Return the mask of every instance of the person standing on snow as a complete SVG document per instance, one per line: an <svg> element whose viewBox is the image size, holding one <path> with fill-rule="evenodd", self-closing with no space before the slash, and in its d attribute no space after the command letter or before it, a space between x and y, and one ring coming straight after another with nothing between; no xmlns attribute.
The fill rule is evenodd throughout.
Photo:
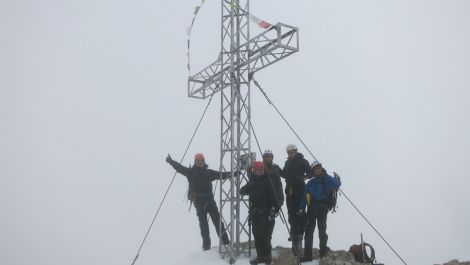
<svg viewBox="0 0 470 265"><path fill-rule="evenodd" d="M275 191L272 186L270 178L266 175L265 166L262 161L256 161L248 170L253 172L249 172L250 179L247 184L240 189L240 195L249 195L249 215L250 217L257 255L256 259L249 262L252 264L258 264L262 263L271 264L272 260L271 251L271 243L272 233L271 224L274 220L276 214L279 210L278 201L277 202Z"/></svg>
<svg viewBox="0 0 470 265"><path fill-rule="evenodd" d="M290 240L292 240L292 246L294 255L300 257L301 244L304 226L305 216L298 212L300 203L305 187L305 179L311 175L311 168L309 163L300 152L297 151L297 147L293 144L289 144L286 148L288 156L283 169L283 176L286 182L286 186L285 190L286 196L286 204L288 211L288 219L291 227L290 232Z"/></svg>
<svg viewBox="0 0 470 265"><path fill-rule="evenodd" d="M306 186L304 194L301 199L299 212L303 212L307 205L307 223L305 233L305 239L304 254L301 260L303 262L312 261L312 255L313 235L316 224L318 224L319 236L320 257L324 257L327 253L328 249L327 244L328 236L326 232L327 226L327 216L329 211L327 201L330 192L334 190L338 190L341 185L339 177L334 173L335 177L330 177L317 160L312 163L313 178L309 180Z"/></svg>
<svg viewBox="0 0 470 265"><path fill-rule="evenodd" d="M282 182L281 183L282 170L277 164L273 163L273 152L270 150L265 150L262 156L266 175L270 177L272 186L276 194L276 201L280 210L284 202L284 198ZM272 235L275 225L275 219L276 215L272 216L272 221L269 225L270 233Z"/></svg>
<svg viewBox="0 0 470 265"><path fill-rule="evenodd" d="M199 221L200 230L203 241L202 249L206 250L210 249L211 245L207 215L209 214L213 223L217 233L221 239L223 244L229 244L229 240L222 222L221 227L221 232L219 228L220 220L220 216L214 197L212 186L212 181L220 178L225 179L230 178L230 172L226 172L222 173L209 169L207 164L205 162L205 156L201 153L196 153L194 160L194 166L189 168L183 166L179 163L173 160L169 154L165 160L179 173L187 177L189 184L188 199L194 203Z"/></svg>

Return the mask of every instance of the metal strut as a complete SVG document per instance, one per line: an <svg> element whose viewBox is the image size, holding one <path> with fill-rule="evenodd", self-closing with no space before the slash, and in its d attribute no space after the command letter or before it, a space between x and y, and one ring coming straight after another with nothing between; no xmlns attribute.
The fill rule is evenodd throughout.
<svg viewBox="0 0 470 265"><path fill-rule="evenodd" d="M232 265L240 255L251 256L250 244L240 244L244 241L251 241L251 230L248 223L248 217L246 213L249 206L248 200L240 195L240 186L248 181L247 173L242 170L241 158L251 157L251 85L250 76L259 71L299 51L298 38L298 29L289 25L278 23L250 39L250 0L221 0L221 49L215 61L194 75L188 78L188 96L203 99L220 92L221 98L220 119L221 123L220 136L220 172L231 172L231 178L220 181L220 188L219 192L221 219L219 226L220 229L223 221L226 225L226 232L230 237L230 245L219 244L219 251L224 259L226 256ZM235 175L234 172L243 172Z"/></svg>

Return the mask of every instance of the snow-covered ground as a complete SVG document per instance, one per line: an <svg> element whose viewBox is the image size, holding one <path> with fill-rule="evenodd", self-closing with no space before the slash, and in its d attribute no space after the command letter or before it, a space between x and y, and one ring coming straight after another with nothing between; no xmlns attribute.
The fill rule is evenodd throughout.
<svg viewBox="0 0 470 265"><path fill-rule="evenodd" d="M220 255L218 251L218 247L213 247L207 251L200 251L194 252L188 255L177 262L172 265L215 265L228 264L228 260L223 260ZM235 264L240 265L250 265L249 261L252 258L244 257L240 257ZM310 265L319 265L319 261L314 261L310 262L304 262L301 264ZM275 250L273 250L272 255L275 260L280 254ZM253 259L256 254L253 254Z"/></svg>

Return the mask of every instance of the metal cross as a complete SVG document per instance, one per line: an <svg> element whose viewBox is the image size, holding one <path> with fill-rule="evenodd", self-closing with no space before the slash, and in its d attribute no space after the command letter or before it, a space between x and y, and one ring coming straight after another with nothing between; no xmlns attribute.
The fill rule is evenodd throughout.
<svg viewBox="0 0 470 265"><path fill-rule="evenodd" d="M254 73L298 51L298 28L279 23L270 27L260 34L250 39L250 25L249 0L221 0L221 51L216 61L188 79L188 96L191 97L204 99L220 91L221 97L221 126L220 149L220 170L232 172L229 179L220 181L220 205L221 219L226 225L226 231L230 238L230 245L219 244L219 250L223 258L228 257L230 264L234 264L239 256L243 254L247 256L251 255L251 233L249 224L248 211L249 203L247 198L242 198L239 193L241 185L248 180L244 167L243 158L249 157L254 160L251 150L251 127L250 82ZM240 244L244 241L248 241L248 244ZM235 174L241 170L241 174Z"/></svg>

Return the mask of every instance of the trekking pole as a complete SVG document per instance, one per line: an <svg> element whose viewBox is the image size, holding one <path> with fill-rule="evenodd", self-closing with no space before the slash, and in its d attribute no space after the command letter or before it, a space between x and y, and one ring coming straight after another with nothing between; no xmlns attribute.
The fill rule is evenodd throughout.
<svg viewBox="0 0 470 265"><path fill-rule="evenodd" d="M340 188L339 190L342 194L348 201L356 210L360 215L369 225L376 233L385 243L392 251L401 261L404 265L408 265L407 264L405 261L396 251L390 244L375 227L364 215L357 207L349 198Z"/></svg>
<svg viewBox="0 0 470 265"><path fill-rule="evenodd" d="M361 241L362 257L363 261L365 261L365 250L364 246L363 235L361 231Z"/></svg>
<svg viewBox="0 0 470 265"><path fill-rule="evenodd" d="M280 218L282 223L285 224L286 221L284 215L279 214Z"/></svg>

